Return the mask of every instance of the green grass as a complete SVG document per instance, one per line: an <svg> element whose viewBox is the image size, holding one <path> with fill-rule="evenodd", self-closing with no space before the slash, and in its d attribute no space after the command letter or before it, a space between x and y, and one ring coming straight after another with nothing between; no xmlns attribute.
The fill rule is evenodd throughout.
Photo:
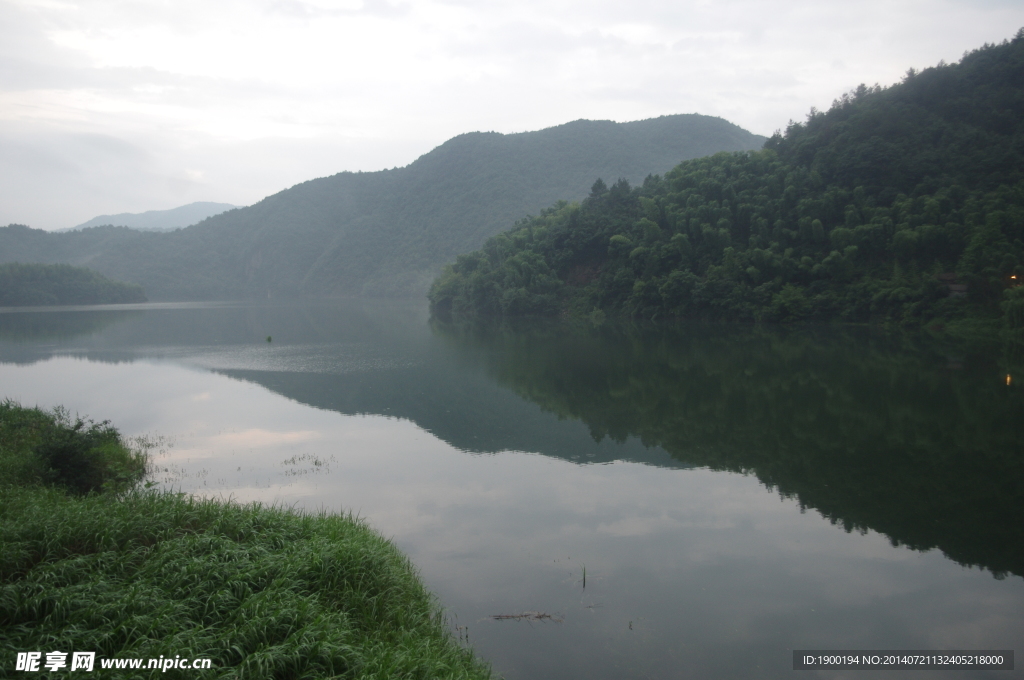
<svg viewBox="0 0 1024 680"><path fill-rule="evenodd" d="M130 488L140 481L146 470L146 457L144 452L126 445L117 430L106 421L99 423L78 417L72 418L67 411L59 407L48 413L36 408L24 408L8 399L0 402L0 484L20 486L55 485L71 493L78 494L101 491L117 491Z"/></svg>
<svg viewBox="0 0 1024 680"><path fill-rule="evenodd" d="M0 677L13 669L17 651L95 651L100 658L204 657L212 659L212 670L168 670L165 677L315 678L487 678L490 670L453 638L432 595L422 585L413 566L396 547L353 516L303 514L282 509L227 503L169 493L126 489L120 460L139 458L118 440L121 451L115 451L109 439L89 458L122 486L100 481L100 489L80 492L74 484L63 483L39 453L61 417L7 403L0 411L0 467L18 470L17 483L0 485ZM139 677L139 671L99 670L104 677ZM78 427L71 439L91 430L87 423ZM117 434L106 423L95 429ZM37 451L34 463L26 452ZM65 426L75 427L64 415Z"/></svg>

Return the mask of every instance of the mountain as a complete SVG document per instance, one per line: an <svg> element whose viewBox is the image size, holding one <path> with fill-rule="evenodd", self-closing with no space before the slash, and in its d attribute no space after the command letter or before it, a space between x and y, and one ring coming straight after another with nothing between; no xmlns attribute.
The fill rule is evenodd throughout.
<svg viewBox="0 0 1024 680"><path fill-rule="evenodd" d="M99 226L122 226L140 230L163 231L187 227L207 218L237 208L233 204L208 202L194 202L183 206L166 210L154 210L141 213L122 213L114 215L100 215L72 228L76 230Z"/></svg>
<svg viewBox="0 0 1024 680"><path fill-rule="evenodd" d="M597 182L581 205L560 204L488 241L482 250L459 257L435 283L430 294L434 311L444 318L563 313L750 321L834 320L853 321L885 320L914 324L966 318L1003 318L1008 331L1024 335L1024 162L1024 29L1012 40L968 53L960 63L908 72L902 82L887 88L861 86L836 101L827 112L811 111L805 123L795 123L769 140L761 152L722 154L683 163L635 188L624 182Z"/></svg>
<svg viewBox="0 0 1024 680"><path fill-rule="evenodd" d="M625 123L580 120L540 131L512 134L476 132L457 136L403 168L365 173L348 172L305 182L250 206L213 216L189 228L166 233L145 233L117 227L98 227L57 234L15 225L0 229L0 261L67 263L91 268L113 278L143 285L150 299L204 299L281 296L422 295L445 261L481 246L486 239L557 200L581 200L597 176L640 181L649 174L665 172L681 160L718 152L760 148L765 140L719 118L689 114Z"/></svg>
<svg viewBox="0 0 1024 680"><path fill-rule="evenodd" d="M146 302L146 298L140 286L111 280L93 271L64 264L56 265L8 263L0 265L0 307L15 306L109 304Z"/></svg>

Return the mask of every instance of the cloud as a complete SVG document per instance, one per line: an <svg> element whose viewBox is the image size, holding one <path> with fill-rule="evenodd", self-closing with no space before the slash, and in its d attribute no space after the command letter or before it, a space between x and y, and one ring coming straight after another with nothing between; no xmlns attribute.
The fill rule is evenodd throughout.
<svg viewBox="0 0 1024 680"><path fill-rule="evenodd" d="M278 447L288 444L305 443L323 438L319 431L307 430L276 431L259 428L249 428L244 430L221 433L207 438L208 445L222 450L226 447L262 448L267 447Z"/></svg>
<svg viewBox="0 0 1024 680"><path fill-rule="evenodd" d="M101 213L167 208L197 199L248 204L299 181L344 170L371 170L405 164L450 137L472 130L526 131L581 118L629 120L690 111L719 116L766 135L815 106L821 108L861 82L893 83L909 68L956 60L967 50L1009 37L1024 23L1024 7L1013 1L894 0L851 3L639 0L632 3L567 0L488 3L424 0L391 3L384 0L228 0L216 4L194 0L0 0L0 145L21 160L0 159L0 174L22 189L0 194L0 223L19 221L47 228L67 227ZM121 151L91 146L87 139L121 140Z"/></svg>
<svg viewBox="0 0 1024 680"><path fill-rule="evenodd" d="M12 222L33 224L33 217L47 224L72 225L80 214L100 214L105 206L127 204L141 211L146 205L185 202L198 186L183 170L180 174L167 171L159 155L152 152L150 143L136 144L118 136L85 132L47 130L41 133L27 125L5 125L0 137L0 198L0 216L5 217L4 224Z"/></svg>

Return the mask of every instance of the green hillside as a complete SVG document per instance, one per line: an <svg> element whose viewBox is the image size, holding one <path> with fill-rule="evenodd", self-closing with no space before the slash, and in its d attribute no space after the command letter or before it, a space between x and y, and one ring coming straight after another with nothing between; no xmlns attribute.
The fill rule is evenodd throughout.
<svg viewBox="0 0 1024 680"><path fill-rule="evenodd" d="M541 131L516 134L474 133L457 136L404 168L368 173L344 173L303 183L247 207L217 215L191 227L169 233L144 233L109 226L56 234L14 225L0 229L0 260L74 264L89 267L114 278L144 285L152 299L201 299L306 295L422 295L443 264L459 254L471 251L527 213L534 214L557 200L581 200L596 177L603 176L639 181L651 173L665 172L682 160L718 152L759 148L765 140L721 119L696 115L680 115L627 123L581 120Z"/></svg>
<svg viewBox="0 0 1024 680"><path fill-rule="evenodd" d="M430 296L436 314L464 318L574 312L656 317L782 321L806 319L890 320L913 323L970 316L996 318L1003 313L1010 328L1024 327L1024 234L1024 29L1013 40L975 50L958 63L908 72L902 82L887 88L861 87L770 139L761 152L723 154L685 162L633 189L627 182L597 183L582 204L558 204L487 242L482 250L459 257L434 283Z"/></svg>
<svg viewBox="0 0 1024 680"><path fill-rule="evenodd" d="M140 286L111 280L91 270L67 265L53 265L10 263L0 265L0 306L103 304L145 302L146 298Z"/></svg>

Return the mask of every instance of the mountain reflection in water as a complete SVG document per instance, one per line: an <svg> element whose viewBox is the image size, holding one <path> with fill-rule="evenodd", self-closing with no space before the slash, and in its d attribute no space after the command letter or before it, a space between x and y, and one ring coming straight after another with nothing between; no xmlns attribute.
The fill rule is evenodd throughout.
<svg viewBox="0 0 1024 680"><path fill-rule="evenodd" d="M999 578L1008 573L1024 575L1024 392L1005 378L1011 369L993 359L949 360L935 343L923 337L873 337L867 329L806 328L794 329L717 326L637 327L572 330L561 324L525 324L518 328L459 329L435 323L434 330L459 348L483 351L490 375L501 384L563 418L580 419L596 439L638 437L645 445L662 447L681 463L756 475L761 482L851 531L872 529L888 536L893 543L922 551L937 547L958 563L988 568Z"/></svg>
<svg viewBox="0 0 1024 680"><path fill-rule="evenodd" d="M1019 365L1006 359L1001 346L946 345L926 335L886 334L866 329L680 325L578 327L557 323L529 323L515 328L463 329L429 324L425 304L335 301L279 304L148 305L131 308L0 312L0 386L26 404L60 405L157 441L155 481L164 489L320 511L357 512L406 551L477 651L508 679L647 677L791 677L791 649L974 649L1011 647L1024 629L1024 560L1021 555L1024 419ZM989 673L935 672L935 677L989 677ZM528 611L559 619L516 620Z"/></svg>
<svg viewBox="0 0 1024 680"><path fill-rule="evenodd" d="M346 414L374 414L410 420L455 447L469 452L530 451L585 464L625 460L667 467L703 467L755 475L761 482L851 531L878 530L894 543L918 550L937 548L959 563L1024 577L1024 392L999 349L948 348L923 335L886 335L859 328L816 327L795 329L717 325L579 327L553 322L470 328L425 323L425 317L402 306L303 305L268 307L217 305L188 309L160 305L146 311L110 309L60 313L17 312L0 315L0 361L29 364L55 354L83 355L93 360L120 362L145 357L178 358L228 376L261 385L301 403ZM536 410L557 414L559 423ZM563 421L580 421L583 431Z"/></svg>

